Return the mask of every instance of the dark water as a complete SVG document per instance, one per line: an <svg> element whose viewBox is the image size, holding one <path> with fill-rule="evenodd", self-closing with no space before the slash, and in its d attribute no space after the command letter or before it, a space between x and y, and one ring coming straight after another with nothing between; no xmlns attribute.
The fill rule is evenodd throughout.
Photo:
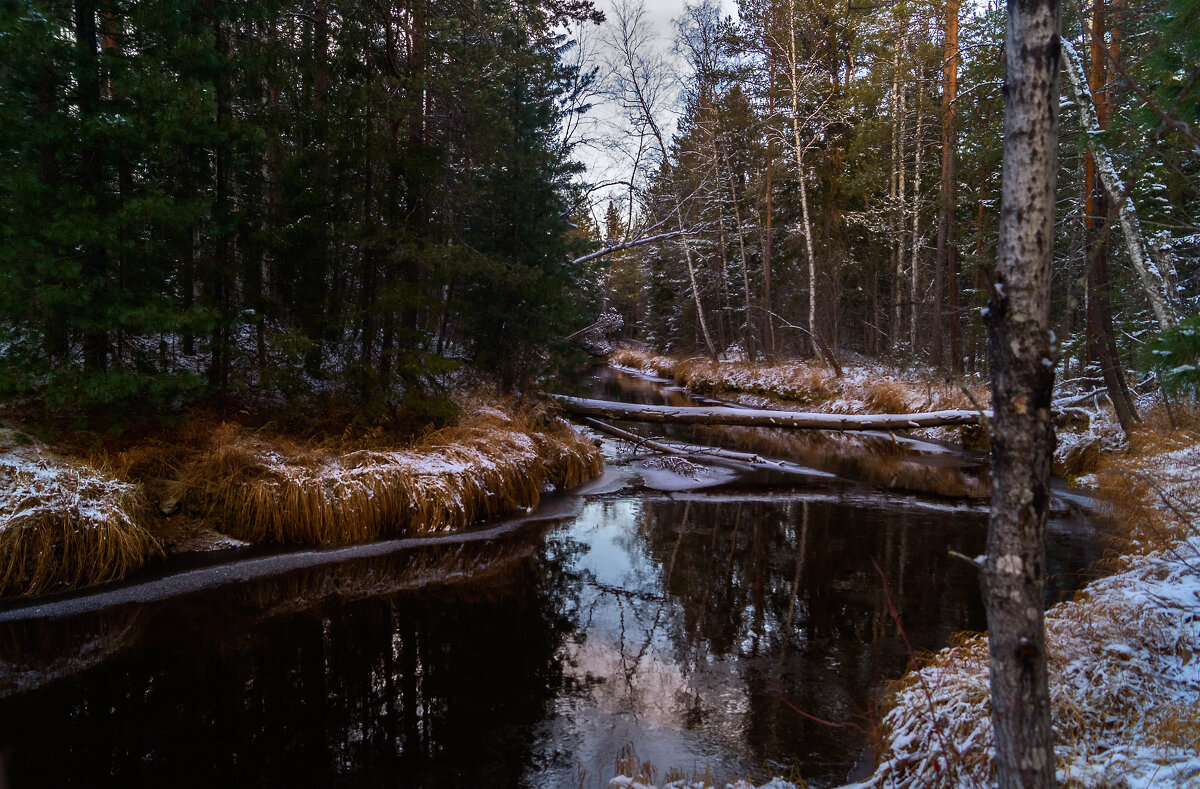
<svg viewBox="0 0 1200 789"><path fill-rule="evenodd" d="M293 563L249 559L238 572L209 568L147 582L131 592L37 609L0 611L0 746L12 786L178 785L476 787L605 785L618 755L632 743L639 758L654 762L661 782L672 767L723 781L781 774L822 786L843 782L864 759L865 728L882 685L904 673L909 654L887 609L893 603L914 650L937 649L955 632L985 626L975 571L947 550L976 556L985 546L986 510L960 501L886 492L867 484L793 475L742 473L722 485L670 493L640 487L640 460L620 462L587 495L558 498L561 518L509 524L466 539L377 546L373 551L299 554ZM1078 518L1058 517L1048 541L1054 598L1076 586L1095 553L1093 528ZM978 473L942 452L893 447L901 462L961 475ZM664 396L646 383L605 373L597 387L634 399ZM829 453L793 454L808 463Z"/></svg>

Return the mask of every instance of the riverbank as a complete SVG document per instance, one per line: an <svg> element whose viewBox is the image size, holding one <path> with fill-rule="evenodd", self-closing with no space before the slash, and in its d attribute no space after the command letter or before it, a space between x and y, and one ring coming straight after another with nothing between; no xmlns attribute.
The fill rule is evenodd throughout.
<svg viewBox="0 0 1200 789"><path fill-rule="evenodd" d="M1072 405L1066 423L1060 422L1055 470L1110 504L1119 529L1103 577L1046 613L1059 781L1067 786L1180 785L1200 781L1200 665L1200 622L1194 613L1200 605L1200 438L1194 415L1170 414L1143 401L1144 429L1127 443L1110 410L1094 403L1089 409ZM986 635L962 634L947 648L931 656L913 656L916 668L893 686L881 726L882 746L875 774L857 787L988 786L992 781L988 660ZM764 365L675 359L625 350L614 355L614 363L641 373L671 378L690 389L744 403L801 406L806 410L848 413L921 410L987 405L982 383L956 392L944 382L877 366L847 367L844 377L805 362ZM1061 402L1080 403L1078 395Z"/></svg>
<svg viewBox="0 0 1200 789"><path fill-rule="evenodd" d="M1200 780L1200 629L1200 457L1200 444L1194 432L1175 431L1136 441L1126 454L1102 456L1098 473L1084 479L1111 500L1123 533L1107 568L1113 573L1090 584L1069 601L1054 606L1046 614L1050 683L1058 783L1069 787L1196 785ZM955 644L925 659L896 686L881 724L884 746L876 773L859 787L956 786L990 785L993 779L987 635L959 635Z"/></svg>
<svg viewBox="0 0 1200 789"><path fill-rule="evenodd" d="M320 441L239 422L198 419L181 428L124 441L119 448L82 451L69 445L50 447L15 429L0 430L0 596L41 594L119 580L163 556L271 543L325 545L446 531L537 506L545 491L573 487L601 473L602 457L592 442L543 408L507 400L462 397L456 422L402 446L374 432Z"/></svg>

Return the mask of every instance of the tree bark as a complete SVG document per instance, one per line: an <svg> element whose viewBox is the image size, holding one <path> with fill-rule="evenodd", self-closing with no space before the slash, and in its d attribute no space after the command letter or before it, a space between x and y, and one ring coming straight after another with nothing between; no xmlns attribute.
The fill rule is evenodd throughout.
<svg viewBox="0 0 1200 789"><path fill-rule="evenodd" d="M553 394L551 398L565 411L575 415L656 423L719 425L848 431L879 430L904 430L929 427L974 425L979 423L982 412L957 409L907 414L887 414L855 415L747 409L721 406L695 407L655 406L571 397ZM983 418L991 413L983 411Z"/></svg>
<svg viewBox="0 0 1200 789"><path fill-rule="evenodd" d="M1085 156L1085 241L1087 305L1087 357L1099 363L1109 396L1123 431L1128 435L1138 420L1136 409L1119 364L1109 289L1107 254L1108 203L1100 183L1093 153L1089 147ZM1105 20L1103 0L1092 0L1090 66L1088 76L1089 88L1094 101L1097 124L1100 129L1107 129L1112 103L1103 91L1107 82L1105 64Z"/></svg>
<svg viewBox="0 0 1200 789"><path fill-rule="evenodd" d="M917 322L918 310L917 305L919 272L918 268L920 243L919 234L919 222L920 200L923 121L924 117L921 109L919 81L916 102L916 118L914 176L912 203L913 220L911 254L910 291L910 323L909 327L910 349L915 353L917 349Z"/></svg>
<svg viewBox="0 0 1200 789"><path fill-rule="evenodd" d="M942 164L935 274L937 284L934 310L935 326L934 365L942 364L942 344L940 333L944 329L948 331L952 371L956 374L961 373L961 352L959 340L957 284L957 266L954 257L954 231L953 224L955 201L954 177L955 173L955 108L958 62L958 36L960 0L947 0L945 8L942 110ZM943 308L948 295L948 319L943 319Z"/></svg>
<svg viewBox="0 0 1200 789"><path fill-rule="evenodd" d="M1054 786L1055 776L1044 625L1045 529L1050 499L1049 476L1055 437L1051 411L1054 370L1050 340L1051 271L1054 235L1054 197L1057 155L1060 25L1058 0L1009 0L1007 7L1004 147L998 265L987 316L991 362L994 417L992 442L993 490L987 557L981 574L989 629L992 715L998 784L1004 789Z"/></svg>
<svg viewBox="0 0 1200 789"><path fill-rule="evenodd" d="M1148 252L1132 198L1125 193L1125 187L1117 173L1110 154L1098 135L1100 130L1079 57L1071 43L1063 38L1062 43L1063 61L1073 90L1081 121L1102 183L1109 197L1115 202L1130 261L1138 275L1159 328L1164 331L1174 326L1179 318L1175 295L1169 292L1167 281Z"/></svg>

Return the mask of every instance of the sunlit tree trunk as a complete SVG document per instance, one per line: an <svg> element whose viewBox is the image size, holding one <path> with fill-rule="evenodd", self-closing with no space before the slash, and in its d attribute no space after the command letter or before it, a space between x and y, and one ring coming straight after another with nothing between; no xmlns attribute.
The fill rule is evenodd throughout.
<svg viewBox="0 0 1200 789"><path fill-rule="evenodd" d="M1044 621L1045 531L1050 500L1049 477L1055 437L1051 413L1054 367L1050 338L1050 317L1057 153L1060 28L1058 0L1009 0L1006 36L1005 113L1001 213L997 271L988 311L994 420L992 437L993 493L987 551L982 577L989 632L992 714L998 784L1003 789L1053 787L1055 778Z"/></svg>
<svg viewBox="0 0 1200 789"><path fill-rule="evenodd" d="M958 35L960 0L947 0L945 8L943 66L942 115L942 164L935 274L936 288L934 313L935 335L933 361L935 365L941 365L943 344L940 335L943 330L947 331L950 346L951 368L955 374L961 373L961 350L959 346L957 264L955 258L953 224L955 197L954 181L955 161L955 128L958 58ZM948 301L948 320L943 319L943 304Z"/></svg>

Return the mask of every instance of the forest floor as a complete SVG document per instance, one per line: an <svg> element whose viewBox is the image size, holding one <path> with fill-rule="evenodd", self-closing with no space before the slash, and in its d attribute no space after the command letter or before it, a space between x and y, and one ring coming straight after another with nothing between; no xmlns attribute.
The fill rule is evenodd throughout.
<svg viewBox="0 0 1200 789"><path fill-rule="evenodd" d="M458 397L459 415L450 425L407 440L381 430L347 429L308 436L245 418L230 420L197 414L183 426L105 437L71 433L49 446L14 426L0 427L0 596L41 594L118 580L163 555L225 549L263 543L336 545L385 537L445 531L535 507L546 491L575 486L601 473L603 459L595 445L545 408L485 394Z"/></svg>
<svg viewBox="0 0 1200 789"><path fill-rule="evenodd" d="M1095 496L1118 522L1109 556L1099 569L1104 576L1046 614L1059 783L1079 787L1200 785L1200 541L1200 420L1195 413L1172 412L1149 400L1141 403L1143 428L1126 441L1109 408L1093 399L1065 393L1059 399L1056 471ZM879 763L873 776L856 787L993 786L987 635L960 634L951 646L932 655L913 656L912 670L889 690L880 730ZM843 413L906 412L947 408L987 408L988 397L982 381L959 386L919 372L905 372L877 364L847 365L841 377L818 365L788 361L772 365L677 359L622 349L611 359L616 366L677 381L692 391L754 405Z"/></svg>

